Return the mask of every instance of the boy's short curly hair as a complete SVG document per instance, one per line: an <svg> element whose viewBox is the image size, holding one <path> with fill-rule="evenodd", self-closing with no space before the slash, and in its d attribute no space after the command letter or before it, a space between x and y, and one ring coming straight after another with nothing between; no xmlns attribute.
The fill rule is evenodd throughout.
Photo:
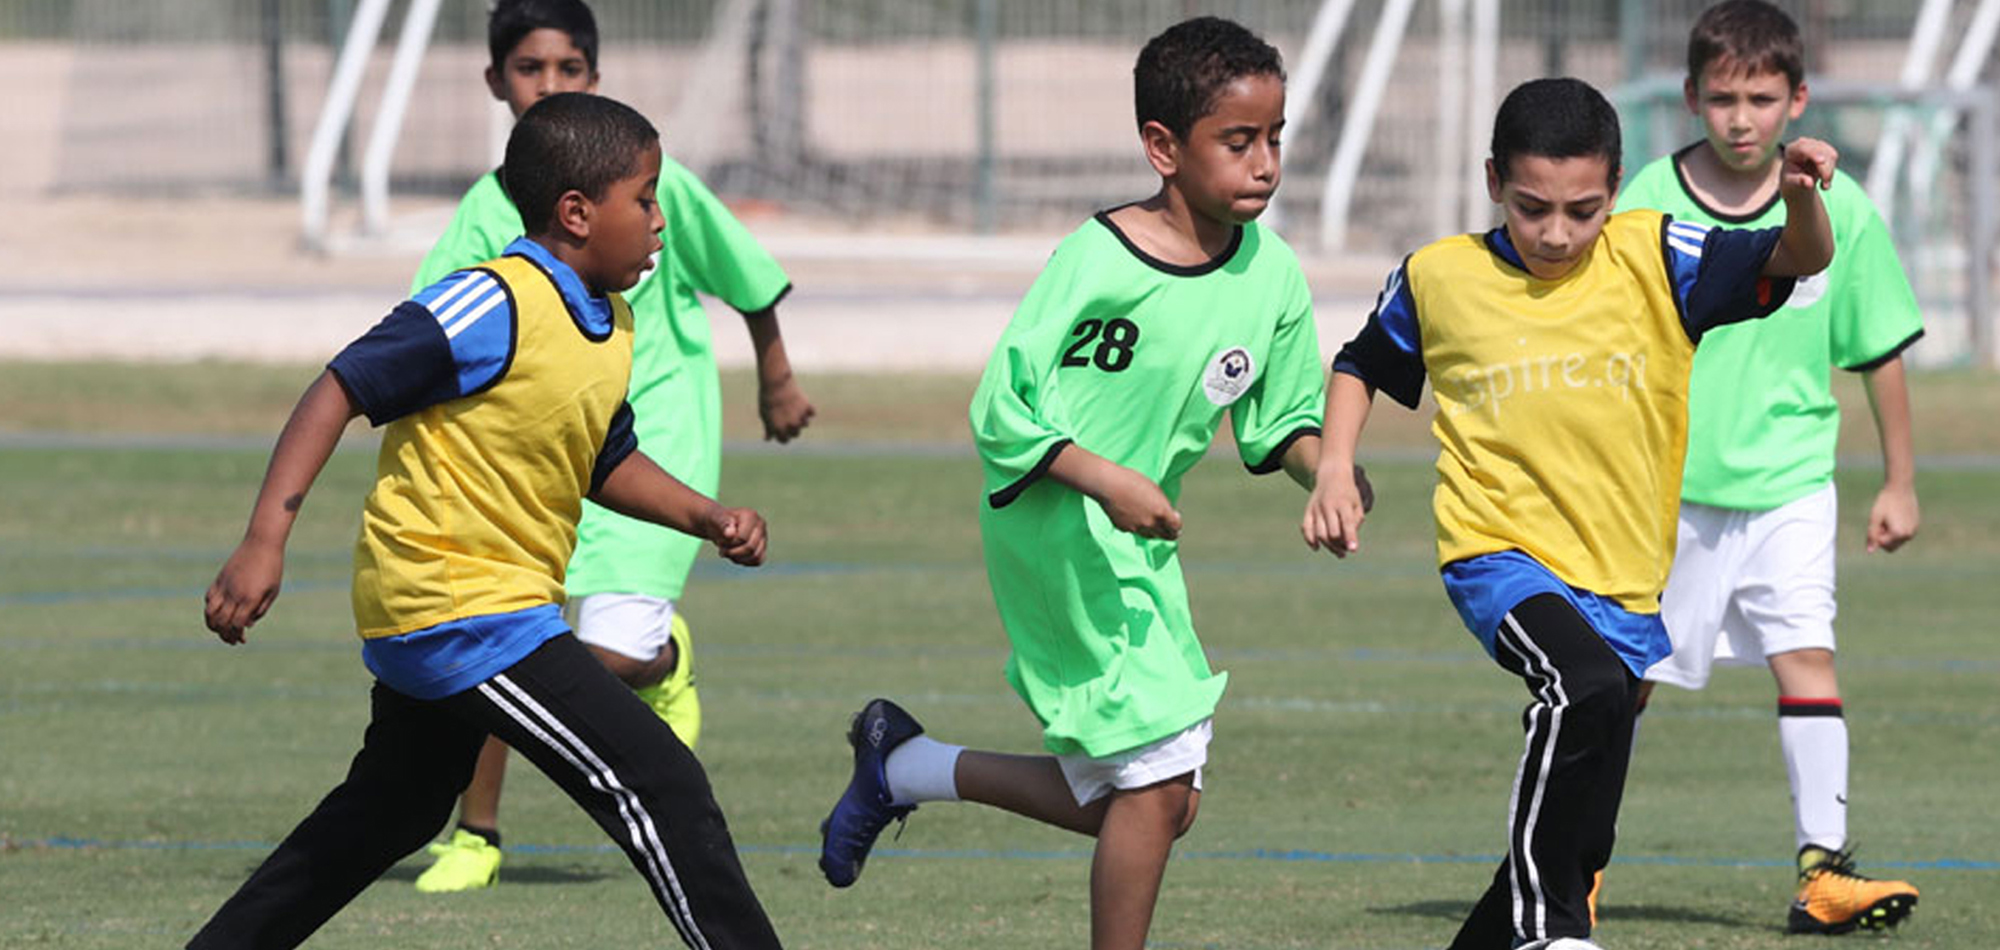
<svg viewBox="0 0 2000 950"><path fill-rule="evenodd" d="M1690 32L1687 54L1689 80L1697 82L1710 66L1725 60L1750 73L1778 72L1785 75L1791 88L1795 90L1804 82L1804 53L1802 37L1796 22L1779 8L1762 0L1726 0L1705 10L1696 21Z"/></svg>
<svg viewBox="0 0 2000 950"><path fill-rule="evenodd" d="M1607 164L1608 184L1616 186L1621 170L1622 139L1617 112L1599 91L1582 80L1566 77L1537 79L1519 85L1506 96L1496 113L1491 140L1491 159L1496 177L1505 182L1511 171L1511 161L1518 156L1534 156L1557 159L1591 157L1602 158Z"/></svg>
<svg viewBox="0 0 2000 950"><path fill-rule="evenodd" d="M1135 110L1139 128L1156 121L1184 141L1196 121L1212 112L1216 98L1229 83L1247 76L1269 75L1283 81L1286 75L1278 51L1238 23L1206 15L1181 22L1149 41L1140 53L1134 68Z"/></svg>
<svg viewBox="0 0 2000 950"><path fill-rule="evenodd" d="M591 71L597 69L599 38L594 15L588 5L580 0L498 0L488 20L488 43L492 66L496 69L503 67L507 57L526 36L538 29L551 29L563 32L584 55Z"/></svg>
<svg viewBox="0 0 2000 950"><path fill-rule="evenodd" d="M503 188L518 209L526 235L544 234L551 228L556 201L572 189L594 200L601 200L611 185L637 172L645 149L658 143L658 132L640 113L613 99L586 93L561 93L541 99L522 114L509 137L499 178Z"/></svg>

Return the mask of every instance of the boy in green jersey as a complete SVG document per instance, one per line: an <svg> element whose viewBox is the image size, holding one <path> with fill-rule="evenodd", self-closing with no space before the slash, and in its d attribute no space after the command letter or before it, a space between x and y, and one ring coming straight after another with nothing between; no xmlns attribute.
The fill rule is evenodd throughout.
<svg viewBox="0 0 2000 950"><path fill-rule="evenodd" d="M1792 932L1832 932L1893 925L1909 914L1919 895L1906 881L1872 881L1855 874L1845 845L1849 746L1834 664L1835 446L1840 416L1829 382L1834 367L1861 373L1874 412L1886 474L1867 517L1866 548L1893 552L1917 533L1919 516L1902 352L1924 333L1918 309L1888 232L1861 187L1839 173L1825 196L1838 251L1826 272L1799 283L1786 306L1766 320L1718 330L1705 339L1692 367L1688 455L1681 495L1678 552L1662 600L1674 654L1648 670L1638 698L1642 709L1656 682L1700 690L1715 663L1768 665L1776 681L1781 745L1791 782L1800 890L1788 916ZM1764 227L1779 220L1778 181L1786 129L1808 106L1800 33L1789 16L1762 0L1730 0L1702 13L1690 34L1685 104L1705 124L1706 138L1642 168L1618 199L1621 208L1655 208L1684 221Z"/></svg>
<svg viewBox="0 0 2000 950"><path fill-rule="evenodd" d="M980 520L991 587L1012 647L1006 676L1040 721L1046 756L972 751L934 741L894 702L875 699L857 717L848 739L855 750L852 780L823 827L822 871L836 888L853 884L880 830L924 801L968 799L1098 838L1090 882L1093 950L1143 946L1171 845L1195 820L1213 712L1227 678L1210 669L1194 629L1176 554L1181 478L1206 452L1226 412L1241 459L1254 474L1280 470L1307 485L1317 453L1323 375L1310 298L1297 258L1277 236L1256 223L1279 183L1285 78L1277 51L1236 23L1201 17L1169 29L1146 45L1134 68L1139 136L1162 185L1152 198L1101 212L1060 244L999 341L971 404L970 422L986 476Z"/></svg>
<svg viewBox="0 0 2000 950"><path fill-rule="evenodd" d="M720 391L708 322L696 293L712 294L744 314L758 363L760 413L767 438L786 443L802 431L815 411L792 375L774 307L791 286L783 270L705 186L687 169L663 155L657 197L667 223L657 264L628 295L636 326L630 396L648 453L696 490L713 496L719 488L721 452ZM603 663L652 705L691 749L698 740L700 717L687 624L676 607L699 547L695 539L587 503L566 580L572 622L579 637ZM582 0L502 0L490 16L488 87L517 117L541 98L560 92L596 91L598 34L592 11ZM431 848L438 861L415 881L419 891L449 893L494 884L501 859L497 817L508 749L496 740L489 742L461 804L459 825L449 839ZM451 224L427 256L413 282L413 293L456 269L491 258L521 233L521 217L502 184L503 169L483 176L464 197Z"/></svg>

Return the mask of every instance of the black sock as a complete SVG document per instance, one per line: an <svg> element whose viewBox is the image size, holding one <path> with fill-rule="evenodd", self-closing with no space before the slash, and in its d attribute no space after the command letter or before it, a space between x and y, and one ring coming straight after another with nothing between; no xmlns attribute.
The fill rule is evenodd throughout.
<svg viewBox="0 0 2000 950"><path fill-rule="evenodd" d="M462 830L476 835L486 840L488 844L496 848L501 847L501 836L497 829L488 829L475 827L461 822L457 827Z"/></svg>

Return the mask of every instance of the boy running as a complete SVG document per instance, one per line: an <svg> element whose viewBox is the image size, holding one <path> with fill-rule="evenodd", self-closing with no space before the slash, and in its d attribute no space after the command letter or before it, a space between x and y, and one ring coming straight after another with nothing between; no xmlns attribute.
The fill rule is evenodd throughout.
<svg viewBox="0 0 2000 950"><path fill-rule="evenodd" d="M696 491L713 496L719 488L721 457L720 388L709 323L696 292L717 297L743 313L757 359L760 413L767 438L787 443L804 429L815 410L792 376L775 308L792 287L782 268L689 170L663 155L657 200L667 224L655 266L628 294L634 320L631 402L637 416L637 435L650 456ZM699 548L699 540L586 502L566 583L576 635L601 662L653 707L691 750L702 726L689 630L678 604ZM580 0L501 0L489 18L488 88L518 117L542 97L561 92L596 92L598 33L592 10ZM450 838L430 848L437 861L415 880L418 891L451 893L495 884L502 858L497 820L508 749L496 739L488 742L460 804L460 821ZM453 221L422 263L411 291L415 293L454 270L492 258L522 233L521 215L501 185L501 170L484 175L464 197Z"/></svg>
<svg viewBox="0 0 2000 950"><path fill-rule="evenodd" d="M1862 374L1878 430L1886 474L1867 521L1866 549L1891 553L1914 536L1919 525L1909 407L1901 352L1923 335L1921 318L1889 233L1862 189L1845 174L1836 174L1825 198L1838 252L1826 272L1800 282L1786 305L1768 320L1719 330L1705 340L1693 363L1686 470L1681 489L1678 552L1661 603L1673 655L1647 670L1637 698L1642 711L1656 682L1699 691L1715 664L1768 664L1777 684L1780 743L1792 788L1799 889L1787 920L1790 932L1835 933L1896 925L1913 910L1919 892L1905 881L1874 881L1855 873L1847 844L1848 738L1834 662L1836 500L1833 479L1839 413L1829 382L1834 367ZM1786 129L1808 106L1801 36L1791 17L1762 0L1731 0L1704 11L1690 33L1685 100L1706 127L1706 138L1642 168L1619 198L1620 208L1655 208L1682 220L1711 225L1769 226L1780 222L1779 187Z"/></svg>
<svg viewBox="0 0 2000 950"><path fill-rule="evenodd" d="M302 398L279 438L245 535L207 593L205 623L227 643L239 643L278 595L286 538L304 498L349 421L359 413L385 428L375 486L364 501L352 600L365 663L375 676L370 722L347 776L279 846L188 944L195 949L296 947L386 870L443 827L489 733L518 749L591 815L625 852L689 947L778 947L778 940L747 881L701 765L665 724L571 636L558 607L583 499L705 538L738 564L761 564L766 544L764 520L750 508L726 508L682 484L637 450L627 392L633 317L618 292L636 283L660 248L658 133L636 111L597 96L565 93L527 110L508 140L506 182L527 232L496 259L454 273L416 295L336 356Z"/></svg>
<svg viewBox="0 0 2000 950"><path fill-rule="evenodd" d="M1254 474L1283 470L1306 485L1317 453L1322 370L1309 293L1293 252L1256 222L1279 184L1285 77L1277 51L1236 23L1203 17L1175 26L1146 44L1134 69L1137 124L1146 156L1162 182L1154 197L1099 213L1060 244L1000 339L971 404L970 421L985 473L982 537L995 602L1012 646L1006 676L1040 721L1046 756L968 750L931 739L908 713L884 698L867 704L848 733L855 757L851 781L823 827L821 869L836 888L853 885L881 829L928 801L972 800L1098 838L1090 877L1092 950L1137 950L1145 943L1171 845L1195 820L1213 713L1227 678L1210 670L1194 629L1175 550L1183 522L1175 506L1184 474L1205 454L1226 411L1241 458Z"/></svg>
<svg viewBox="0 0 2000 950"><path fill-rule="evenodd" d="M1593 876L1609 860L1629 756L1638 675L1669 652L1657 601L1671 561L1687 422L1685 394L1694 345L1714 326L1767 314L1783 303L1793 277L1819 271L1832 256L1832 236L1815 187L1830 180L1836 153L1824 143L1802 139L1788 150L1780 181L1787 212L1783 229L1736 231L1682 222L1649 210L1610 215L1619 180L1620 132L1614 109L1596 90L1576 79L1543 79L1517 86L1498 108L1486 172L1489 195L1504 210L1504 227L1442 239L1414 252L1392 273L1365 328L1339 353L1328 389L1326 438L1302 527L1307 544L1343 556L1356 551L1365 509L1348 472L1376 390L1414 409L1428 379L1439 407L1432 425L1441 447L1433 506L1444 586L1467 626L1502 668L1523 680L1532 697L1522 719L1528 737L1509 799L1507 856L1452 944L1454 950L1593 947L1587 897Z"/></svg>

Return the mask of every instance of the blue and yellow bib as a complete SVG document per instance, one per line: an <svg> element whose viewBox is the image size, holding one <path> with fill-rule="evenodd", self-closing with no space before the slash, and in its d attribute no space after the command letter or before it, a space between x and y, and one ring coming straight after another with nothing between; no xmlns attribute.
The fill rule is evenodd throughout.
<svg viewBox="0 0 2000 950"><path fill-rule="evenodd" d="M509 612L563 601L563 573L575 543L577 520L611 421L625 401L632 354L632 314L620 296L610 294L612 321L608 331L595 332L574 316L550 275L527 257L509 255L467 270L467 294L492 292L474 282L494 281L513 315L513 343L504 371L486 387L403 416L385 425L376 484L366 500L355 556L353 608L363 638L394 636L458 619ZM436 316L448 335L455 327L438 303Z"/></svg>
<svg viewBox="0 0 2000 950"><path fill-rule="evenodd" d="M1440 565L1498 551L1521 550L1572 586L1603 595L1635 613L1655 613L1671 559L1686 434L1686 392L1694 344L1686 330L1663 248L1663 216L1648 211L1613 215L1585 259L1559 280L1539 280L1489 247L1489 236L1461 234L1418 250L1407 263L1409 290L1421 323L1422 356L1439 408L1432 426L1441 446L1434 504Z"/></svg>

